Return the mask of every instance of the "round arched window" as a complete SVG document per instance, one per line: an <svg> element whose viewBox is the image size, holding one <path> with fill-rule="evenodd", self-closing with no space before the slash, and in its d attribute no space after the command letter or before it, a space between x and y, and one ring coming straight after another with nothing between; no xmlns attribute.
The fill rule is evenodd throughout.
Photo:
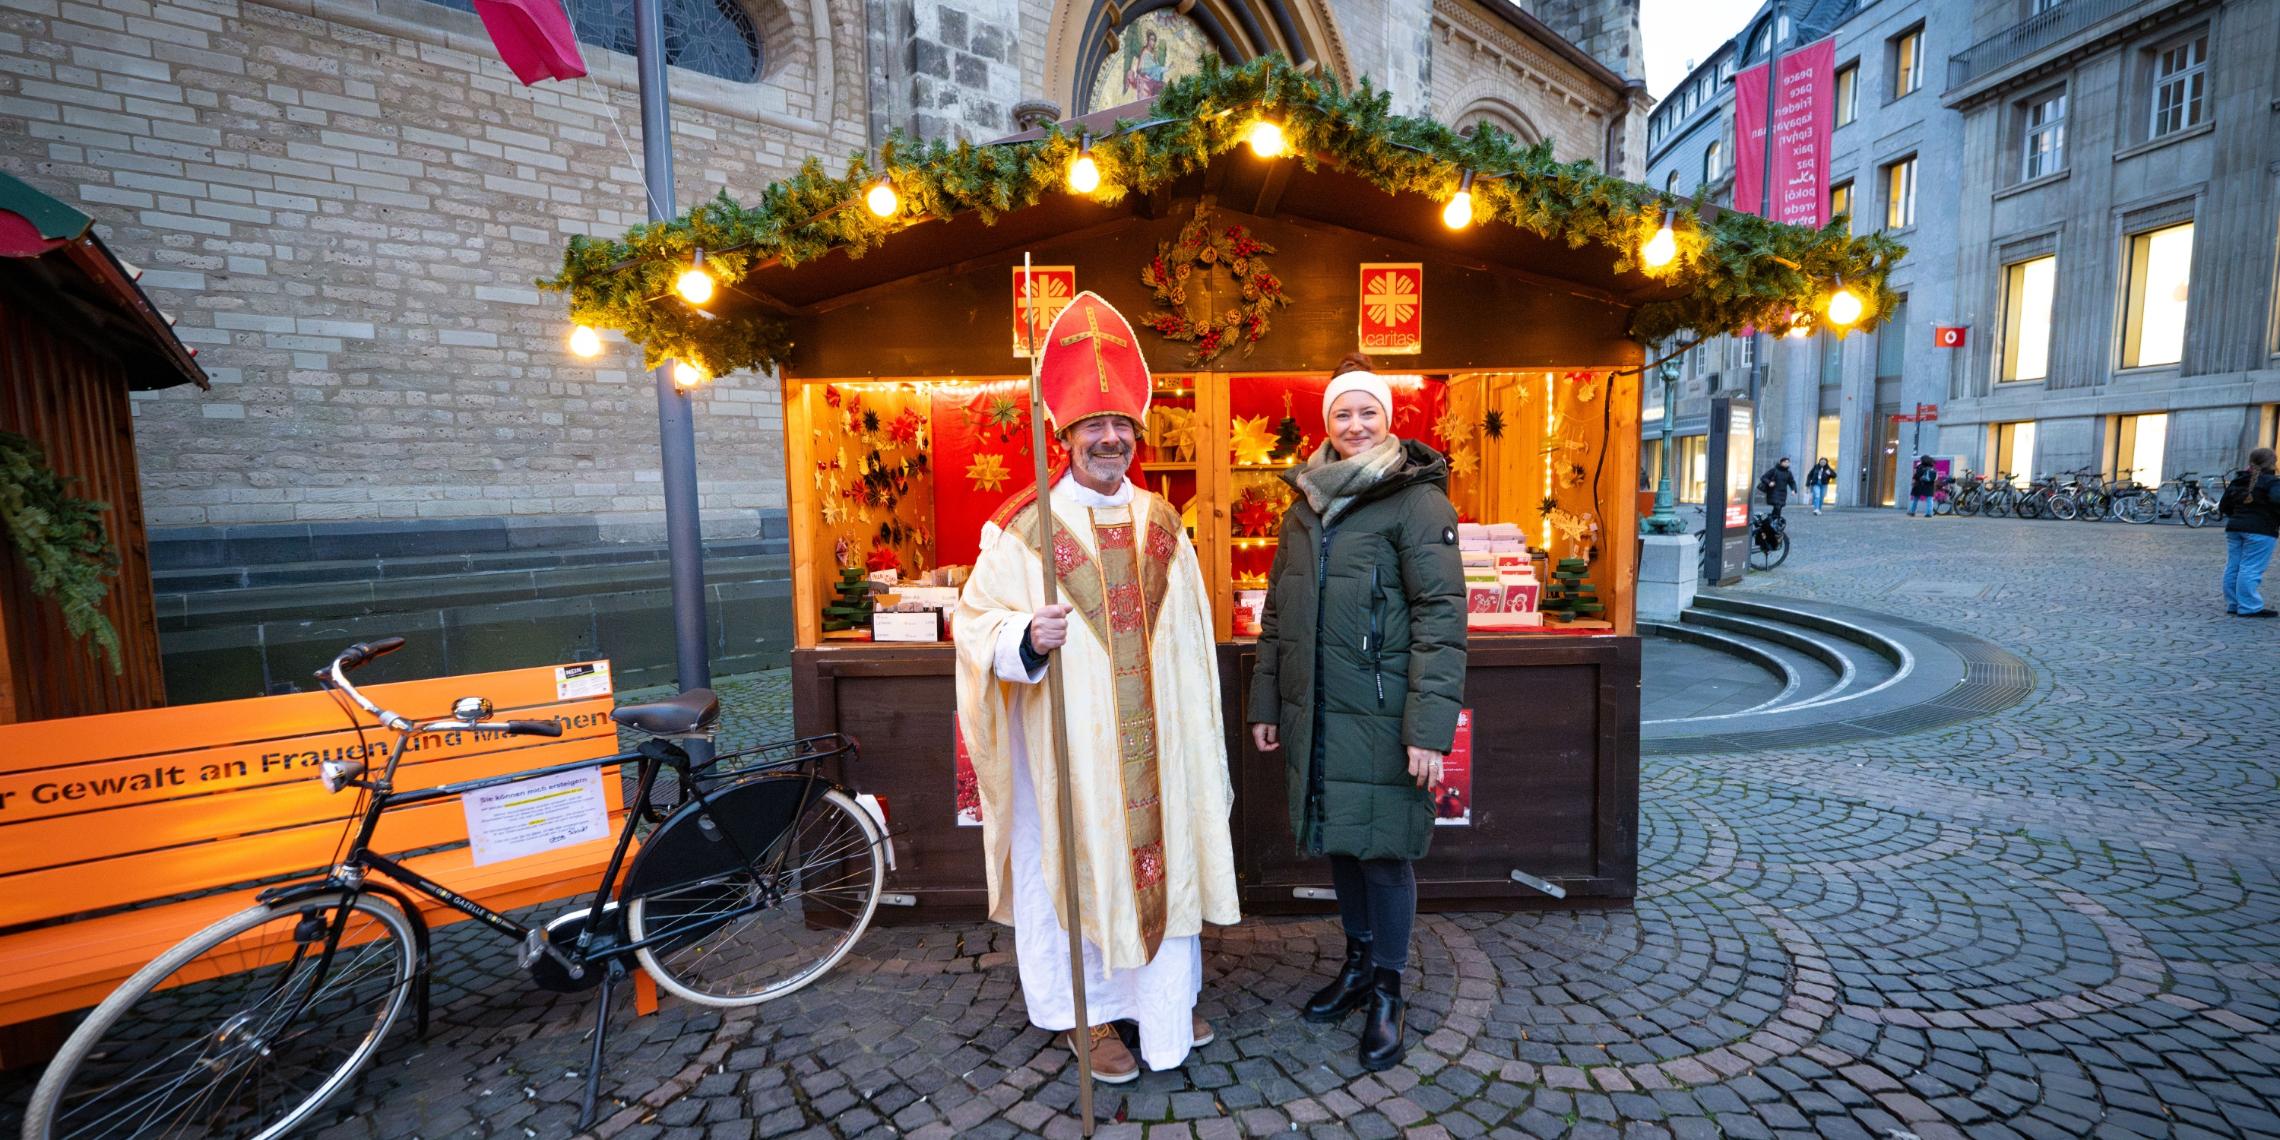
<svg viewBox="0 0 2280 1140"><path fill-rule="evenodd" d="M1139 16L1117 32L1117 47L1104 55L1094 70L1085 113L1155 98L1167 83L1198 71L1204 58L1222 55L1197 23L1173 10L1161 8Z"/></svg>

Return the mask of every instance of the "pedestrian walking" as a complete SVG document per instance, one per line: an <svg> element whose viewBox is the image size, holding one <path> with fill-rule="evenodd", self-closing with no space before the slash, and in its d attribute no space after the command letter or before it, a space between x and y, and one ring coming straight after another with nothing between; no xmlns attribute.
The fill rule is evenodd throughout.
<svg viewBox="0 0 2280 1140"><path fill-rule="evenodd" d="M1029 1019L1047 1031L1089 1032L1093 1079L1117 1085L1137 1079L1141 1060L1156 1071L1176 1067L1215 1033L1193 1010L1203 983L1200 927L1236 923L1240 913L1229 821L1233 794L1222 731L1208 591L1176 507L1127 479L1153 386L1127 321L1096 295L1083 292L1063 312L1043 342L1040 376L1046 410L1068 455L1049 478L1053 561L1071 604L1044 605L1036 488L1015 496L982 528L979 558L961 594L956 621L957 707L980 791L990 918L1014 927L1017 970ZM1073 835L1064 833L1056 805L1060 778L1044 681L1049 658L1059 660L1066 702ZM1077 1024L1063 897L1061 844L1075 844L1087 1022ZM1136 1059L1113 1027L1116 1021L1136 1022L1141 1056ZM1123 335L1070 335L1107 328Z"/></svg>
<svg viewBox="0 0 2280 1140"><path fill-rule="evenodd" d="M1833 466L1826 457L1820 457L1809 471L1805 482L1812 499L1812 514L1817 515L1821 514L1835 477Z"/></svg>
<svg viewBox="0 0 2280 1140"><path fill-rule="evenodd" d="M1923 507L1923 517L1930 518L1933 514L1933 505L1938 483L1938 473L1932 456L1919 456L1912 471L1910 493L1911 499L1908 515L1915 517L1918 506Z"/></svg>
<svg viewBox="0 0 2280 1140"><path fill-rule="evenodd" d="M2258 618L2280 616L2266 606L2261 595L2261 579L2280 542L2280 478L2275 475L2276 454L2272 448L2257 448L2248 456L2248 466L2229 481L2220 500L2220 512L2226 519L2227 558L2222 585L2227 614Z"/></svg>
<svg viewBox="0 0 2280 1140"><path fill-rule="evenodd" d="M1262 616L1247 719L1260 752L1284 751L1293 829L1302 853L1328 857L1347 943L1338 977L1304 1003L1303 1017L1329 1023L1365 1008L1358 1057L1363 1069L1382 1072L1403 1059L1406 1005L1401 989L1416 907L1415 860L1425 857L1434 831L1435 794L1457 726L1466 670L1465 589L1446 459L1421 443L1392 434L1392 391L1358 353L1341 362L1322 403L1328 440L1305 464L1283 476L1298 494L1285 516Z"/></svg>
<svg viewBox="0 0 2280 1140"><path fill-rule="evenodd" d="M1771 518L1777 522L1783 522L1783 509L1789 496L1797 490L1797 483L1789 457L1783 456L1761 476L1756 487L1769 506Z"/></svg>

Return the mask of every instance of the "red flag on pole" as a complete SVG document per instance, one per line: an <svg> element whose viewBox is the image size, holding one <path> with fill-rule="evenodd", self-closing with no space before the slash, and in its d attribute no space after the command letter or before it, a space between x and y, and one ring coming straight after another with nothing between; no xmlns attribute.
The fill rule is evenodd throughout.
<svg viewBox="0 0 2280 1140"><path fill-rule="evenodd" d="M472 0L475 7L501 57L523 84L532 85L543 79L570 80L588 73L562 0Z"/></svg>

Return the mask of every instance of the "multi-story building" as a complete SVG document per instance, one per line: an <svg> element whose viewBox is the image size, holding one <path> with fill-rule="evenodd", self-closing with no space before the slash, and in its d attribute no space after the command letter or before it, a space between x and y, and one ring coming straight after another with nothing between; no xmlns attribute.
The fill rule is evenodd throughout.
<svg viewBox="0 0 2280 1140"><path fill-rule="evenodd" d="M1794 341L1763 336L1706 342L1680 356L1679 490L1698 496L1708 398L1743 391L1760 400L1758 464L1789 454L1801 468L1823 454L1837 465L1839 503L1898 504L1915 455L1953 456L1972 469L2030 475L2087 468L2144 481L2237 467L2245 450L2280 435L2280 284L2280 113L2271 61L2280 37L2280 6L2262 0L1846 0L1796 14L1793 39L1778 34L1786 7L1768 3L1733 41L1719 47L1649 119L1648 180L1674 193L1729 205L1734 139L1731 74L1762 60L1769 36L1785 50L1825 32L1836 37L1829 179L1832 212L1910 247L1891 279L1899 304L1872 333ZM1650 399L1646 450L1652 463L1661 424ZM1902 422L1922 405L1936 406L1936 421Z"/></svg>
<svg viewBox="0 0 2280 1140"><path fill-rule="evenodd" d="M2259 0L1979 0L1972 10L1971 41L1949 59L1942 102L1961 116L1961 208L1955 219L1961 298L1972 321L1971 344L1958 357L1942 419L1941 446L1981 469L2044 473L2090 468L2150 483L2182 473L2237 469L2247 448L2275 442L2274 406L2280 403L2280 314L2276 308L2275 264L2280 245L2280 75L2280 4Z"/></svg>

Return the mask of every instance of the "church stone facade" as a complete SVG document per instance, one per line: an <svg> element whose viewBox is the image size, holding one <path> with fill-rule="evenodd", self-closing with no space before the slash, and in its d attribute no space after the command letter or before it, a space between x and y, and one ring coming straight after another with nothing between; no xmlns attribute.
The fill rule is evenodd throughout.
<svg viewBox="0 0 2280 1140"><path fill-rule="evenodd" d="M94 213L215 379L214 390L145 393L136 401L138 443L155 541L246 527L286 536L499 524L545 546L548 532L648 539L662 528L654 392L627 345L589 363L566 353L561 301L534 288L572 234L615 234L645 219L632 57L588 44L589 78L528 88L514 82L462 0L10 0L0 12L0 168ZM668 0L684 37L740 35L748 55L697 68L700 41L670 70L679 209L722 191L745 197L814 154L834 163L896 131L982 140L1011 132L1014 104L1044 99L1073 114L1088 77L1139 22L1237 61L1273 50L1392 92L1403 111L1498 127L1637 179L1643 170L1645 103L1635 0L1148 0L1122 7L1093 0ZM697 433L708 536L753 535L783 502L780 406L770 378L728 376L698 397ZM1115 81L1155 82L1148 59ZM610 4L572 0L573 17Z"/></svg>

